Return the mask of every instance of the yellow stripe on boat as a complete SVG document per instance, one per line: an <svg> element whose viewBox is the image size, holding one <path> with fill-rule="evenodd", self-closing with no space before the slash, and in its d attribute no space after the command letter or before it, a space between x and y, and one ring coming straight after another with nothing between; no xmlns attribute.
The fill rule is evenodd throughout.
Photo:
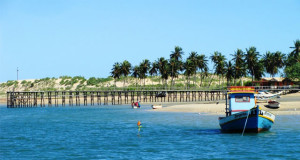
<svg viewBox="0 0 300 160"><path fill-rule="evenodd" d="M274 124L274 122L275 121L270 118L266 116L260 115L258 116L269 120L273 122Z"/></svg>

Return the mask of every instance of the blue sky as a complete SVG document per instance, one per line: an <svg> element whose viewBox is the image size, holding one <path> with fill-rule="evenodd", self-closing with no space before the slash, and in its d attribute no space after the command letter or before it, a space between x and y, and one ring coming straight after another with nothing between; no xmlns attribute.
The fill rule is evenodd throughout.
<svg viewBox="0 0 300 160"><path fill-rule="evenodd" d="M254 0L250 1L236 0L189 0L185 1L167 0L90 0L86 1L82 0L0 0L0 82L17 79L16 70L19 66L19 79L33 79L49 77L58 77L62 75L92 77L106 77L110 75L111 68L115 62L120 62L127 60L136 66L144 59L148 59L152 62L160 57L167 58L177 45L183 48L185 59L191 51L209 56L215 51L219 51L228 58L239 48L244 49L254 45L260 53L280 51L284 53L289 53L295 40L300 38L300 0ZM209 68L212 69L212 63Z"/></svg>

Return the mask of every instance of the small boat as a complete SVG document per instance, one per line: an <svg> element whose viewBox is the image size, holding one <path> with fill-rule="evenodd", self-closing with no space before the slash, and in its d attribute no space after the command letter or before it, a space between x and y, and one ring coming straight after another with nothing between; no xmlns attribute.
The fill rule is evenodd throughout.
<svg viewBox="0 0 300 160"><path fill-rule="evenodd" d="M280 103L274 100L270 100L269 99L268 104L266 107L274 109L276 109L280 107Z"/></svg>
<svg viewBox="0 0 300 160"><path fill-rule="evenodd" d="M139 101L135 102L131 102L133 103L131 104L133 109L140 108L141 106Z"/></svg>
<svg viewBox="0 0 300 160"><path fill-rule="evenodd" d="M162 105L160 104L158 105L153 105L151 106L153 110L154 109L161 109L162 107Z"/></svg>
<svg viewBox="0 0 300 160"><path fill-rule="evenodd" d="M280 98L280 95L284 92L282 91L281 91L277 93L273 94L267 91L259 91L259 92L255 94L256 99L259 100L263 100L261 101L266 100L270 100L270 99L275 97Z"/></svg>
<svg viewBox="0 0 300 160"><path fill-rule="evenodd" d="M254 95L255 92L254 87L242 87L236 86L229 88L228 97L229 107L227 107L227 95L226 98L226 117L219 117L219 122L222 132L254 132L256 133L269 130L273 124L275 119L275 115L269 112L263 110L257 105L256 107L256 99Z"/></svg>

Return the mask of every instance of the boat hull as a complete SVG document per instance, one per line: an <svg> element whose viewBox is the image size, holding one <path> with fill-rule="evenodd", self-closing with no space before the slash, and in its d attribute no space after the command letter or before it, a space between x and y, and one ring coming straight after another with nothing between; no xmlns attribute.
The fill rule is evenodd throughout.
<svg viewBox="0 0 300 160"><path fill-rule="evenodd" d="M162 107L162 105L152 105L152 107L151 105L152 109L161 109Z"/></svg>
<svg viewBox="0 0 300 160"><path fill-rule="evenodd" d="M268 104L268 108L272 108L276 109L280 107L280 103L275 101L269 101Z"/></svg>
<svg viewBox="0 0 300 160"><path fill-rule="evenodd" d="M243 132L245 126L245 132L252 132L257 133L262 131L266 131L270 129L274 123L275 117L272 113L262 110L255 108L248 111L242 112L226 117L220 117L219 120L220 125L222 133L223 132ZM248 120L247 117L248 113L249 113ZM247 119L247 123L246 120L246 118ZM246 127L245 125L246 122Z"/></svg>

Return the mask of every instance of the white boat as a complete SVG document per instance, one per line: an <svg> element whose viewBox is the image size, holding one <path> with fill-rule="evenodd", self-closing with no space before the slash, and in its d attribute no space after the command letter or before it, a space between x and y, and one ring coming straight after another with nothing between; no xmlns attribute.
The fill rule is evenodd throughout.
<svg viewBox="0 0 300 160"><path fill-rule="evenodd" d="M255 95L256 99L259 101L270 100L272 98L276 98L274 97L280 98L279 95L283 92L279 92L275 94L269 93L271 92L264 91L260 91L256 94Z"/></svg>
<svg viewBox="0 0 300 160"><path fill-rule="evenodd" d="M160 104L158 105L152 105L152 109L161 109L162 107L162 105Z"/></svg>
<svg viewBox="0 0 300 160"><path fill-rule="evenodd" d="M274 100L269 100L268 103L269 104L265 107L272 108L276 109L280 107L280 103Z"/></svg>

